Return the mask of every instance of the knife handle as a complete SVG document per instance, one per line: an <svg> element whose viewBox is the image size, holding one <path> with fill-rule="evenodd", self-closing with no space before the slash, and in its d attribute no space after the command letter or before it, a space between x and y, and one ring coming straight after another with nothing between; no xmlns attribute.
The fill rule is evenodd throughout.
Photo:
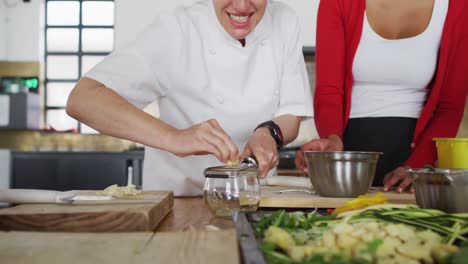
<svg viewBox="0 0 468 264"><path fill-rule="evenodd" d="M59 203L68 203L60 199L63 198L62 192L47 190L22 189L8 189L6 190L0 190L0 202L10 203L17 204L31 204L31 203L35 204L54 203L52 204Z"/></svg>

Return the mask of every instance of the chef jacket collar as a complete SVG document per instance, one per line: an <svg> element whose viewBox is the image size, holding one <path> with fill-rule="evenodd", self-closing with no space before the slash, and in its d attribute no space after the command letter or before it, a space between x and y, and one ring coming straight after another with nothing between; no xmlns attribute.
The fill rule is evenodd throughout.
<svg viewBox="0 0 468 264"><path fill-rule="evenodd" d="M273 20L269 7L269 1L267 1L266 6L265 14L257 25L254 29L246 38L246 46L247 48L252 46L259 42L263 41L269 37L272 31ZM214 7L213 0L209 0L209 22L215 25L216 30L213 30L211 34L212 42L221 39L226 42L237 46L242 47L239 41L228 34L224 28L221 24L216 15Z"/></svg>

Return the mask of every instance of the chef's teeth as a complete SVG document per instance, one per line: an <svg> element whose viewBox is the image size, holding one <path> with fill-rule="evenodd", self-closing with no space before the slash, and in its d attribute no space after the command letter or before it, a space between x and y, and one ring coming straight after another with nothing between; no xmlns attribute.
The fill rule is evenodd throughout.
<svg viewBox="0 0 468 264"><path fill-rule="evenodd" d="M241 23L245 23L248 19L248 16L238 16L230 14L231 19L232 19L237 22Z"/></svg>

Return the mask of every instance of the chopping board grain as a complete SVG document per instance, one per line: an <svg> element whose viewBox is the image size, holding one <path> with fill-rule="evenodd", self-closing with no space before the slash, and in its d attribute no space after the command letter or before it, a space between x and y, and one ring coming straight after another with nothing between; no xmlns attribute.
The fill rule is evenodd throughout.
<svg viewBox="0 0 468 264"><path fill-rule="evenodd" d="M174 202L173 193L170 191L145 191L141 197L146 200L140 203L133 201L126 203L122 203L122 201L110 201L105 204L93 204L89 202L85 204L25 204L3 209L0 209L0 230L37 231L72 232L123 232L146 231L153 231L168 212L172 209ZM85 191L81 194L89 194L89 191Z"/></svg>
<svg viewBox="0 0 468 264"><path fill-rule="evenodd" d="M283 190L298 189L313 191L311 188L296 187L274 186L261 186L261 196L260 207L289 208L336 208L345 205L345 203L353 198L322 197L317 194L311 194L303 192L289 192L280 194L276 192ZM416 204L416 202L414 194L391 192L387 192L383 195L388 198L389 203L412 204ZM369 195L374 195L379 192L383 192L383 189L372 187L368 194Z"/></svg>
<svg viewBox="0 0 468 264"><path fill-rule="evenodd" d="M0 260L2 264L21 264L80 263L119 264L136 263L140 264L153 263L210 263L236 264L240 263L239 252L235 230L164 233L137 232L129 233L53 233L31 232L0 232Z"/></svg>

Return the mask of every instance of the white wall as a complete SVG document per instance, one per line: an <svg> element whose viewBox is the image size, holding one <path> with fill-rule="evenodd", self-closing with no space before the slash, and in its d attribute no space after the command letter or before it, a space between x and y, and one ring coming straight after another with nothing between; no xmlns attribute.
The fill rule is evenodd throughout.
<svg viewBox="0 0 468 264"><path fill-rule="evenodd" d="M5 39L6 33L6 9L3 4L3 2L0 2L0 60L5 60L7 55L6 54L6 37Z"/></svg>
<svg viewBox="0 0 468 264"><path fill-rule="evenodd" d="M15 7L7 8L3 0L0 3L0 60L25 61L42 61L43 36L43 20L44 0L34 0L24 4L21 0L8 0L7 3L18 3ZM184 4L188 5L198 0L140 0L136 1L122 0L115 0L116 4L115 39L115 46L118 48L134 38L136 34L152 21L156 14L173 10L176 6ZM306 46L315 46L316 13L319 0L279 0L289 4L298 14L300 18L304 44Z"/></svg>
<svg viewBox="0 0 468 264"><path fill-rule="evenodd" d="M146 25L150 24L158 13L171 11L177 6L184 4L190 4L197 1L195 0L140 0L136 1L122 0L115 0L115 43L115 48L119 48L126 43L134 39L138 32L142 30Z"/></svg>
<svg viewBox="0 0 468 264"><path fill-rule="evenodd" d="M319 0L278 0L284 2L290 5L296 12L299 17L301 26L302 36L304 46L310 46L315 47L316 31L316 20L318 8Z"/></svg>
<svg viewBox="0 0 468 264"><path fill-rule="evenodd" d="M43 0L35 0L28 3L24 3L20 0L10 0L8 1L0 1L0 60L21 61L37 61L42 60L41 42L43 33L41 26L43 23L41 20L41 14L43 7ZM5 3L16 4L12 7L7 7Z"/></svg>
<svg viewBox="0 0 468 264"><path fill-rule="evenodd" d="M140 0L136 1L120 0L115 0L116 4L115 39L115 47L118 48L135 38L136 34L144 28L147 24L151 23L153 19L158 13L171 11L177 6L184 4L184 5L188 5L198 0ZM300 19L302 32L303 41L305 46L315 46L315 39L316 17L319 0L278 0L280 1L288 3L297 13Z"/></svg>

